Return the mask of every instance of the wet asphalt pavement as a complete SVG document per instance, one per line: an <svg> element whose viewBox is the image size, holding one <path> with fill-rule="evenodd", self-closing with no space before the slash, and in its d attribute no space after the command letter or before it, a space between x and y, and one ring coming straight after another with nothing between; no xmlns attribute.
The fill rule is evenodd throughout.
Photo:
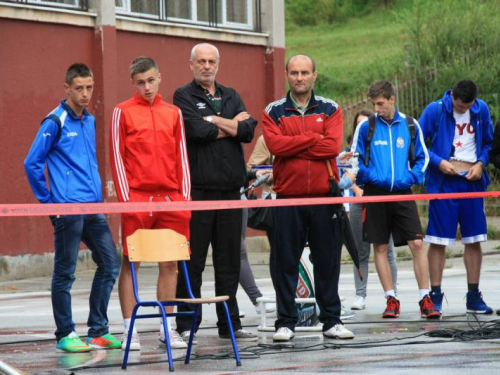
<svg viewBox="0 0 500 375"><path fill-rule="evenodd" d="M211 305L205 308L202 325L197 337L198 344L194 348L194 356L189 364L183 364L183 350L174 350L175 372L189 374L248 374L253 373L308 374L331 373L354 374L426 374L500 374L500 317L495 314L475 316L465 313L466 277L462 258L449 259L444 273L443 288L446 298L442 320L427 321L420 318L418 303L419 296L411 261L398 261L399 277L398 296L401 301L401 316L397 319L385 320L380 317L385 306L382 290L372 262L368 285L367 309L358 312L344 324L357 335L353 340L334 340L323 338L320 332L299 332L291 343L272 344L272 332L259 332L260 317L242 289L238 290L239 307L246 315L242 320L244 328L258 334L259 341L251 343L239 343L243 366L236 367L228 340L219 339L217 334L215 308ZM53 335L54 327L50 299L50 277L0 283L0 371L6 363L21 373L52 374L127 374L152 374L168 372L165 349L157 340L159 324L157 319L138 321L142 350L131 354L127 371L121 370L122 350L98 350L88 353L76 354L56 353ZM485 255L480 287L486 302L495 309L500 309L500 254ZM78 272L73 289L73 314L78 334L85 336L88 310L88 297L93 271ZM354 298L354 286L351 265L342 265L339 292L345 299L344 304L348 309ZM141 268L141 283L144 293L143 298L153 298L158 269L152 266ZM119 338L123 329L116 287L109 308L110 328ZM273 290L267 265L254 265L253 269L259 286L264 295L272 296ZM214 295L213 268L207 265L203 288L205 295ZM499 242L492 241L487 245L490 252L499 252ZM462 338L439 337L459 333ZM271 323L275 318L275 314L268 314Z"/></svg>

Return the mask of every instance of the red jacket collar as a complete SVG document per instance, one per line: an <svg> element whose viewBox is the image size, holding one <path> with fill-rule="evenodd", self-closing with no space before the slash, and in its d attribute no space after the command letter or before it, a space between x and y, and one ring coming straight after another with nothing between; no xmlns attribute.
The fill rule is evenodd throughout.
<svg viewBox="0 0 500 375"><path fill-rule="evenodd" d="M138 95L137 91L134 95L134 99L136 102L136 103L149 106L150 105L148 101L147 101ZM152 105L154 106L162 100L162 98L161 94L158 93L156 96Z"/></svg>

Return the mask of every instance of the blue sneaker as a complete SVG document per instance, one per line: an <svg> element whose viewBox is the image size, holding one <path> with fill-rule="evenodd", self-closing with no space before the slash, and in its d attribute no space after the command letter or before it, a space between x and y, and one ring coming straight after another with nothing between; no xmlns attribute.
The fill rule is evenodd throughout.
<svg viewBox="0 0 500 375"><path fill-rule="evenodd" d="M482 292L468 292L466 297L467 301L466 304L467 312L471 313L482 314L492 314L493 310L491 307L487 306L482 297Z"/></svg>
<svg viewBox="0 0 500 375"><path fill-rule="evenodd" d="M434 309L442 315L442 304L444 293L438 293L430 291L429 295L434 305Z"/></svg>

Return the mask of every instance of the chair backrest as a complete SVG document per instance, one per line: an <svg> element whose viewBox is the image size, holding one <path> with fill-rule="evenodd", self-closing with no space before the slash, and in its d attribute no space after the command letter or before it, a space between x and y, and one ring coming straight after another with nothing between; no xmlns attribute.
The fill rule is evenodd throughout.
<svg viewBox="0 0 500 375"><path fill-rule="evenodd" d="M190 260L189 243L184 235L182 235L171 229L137 229L134 234L127 237L128 255L130 262L162 262L184 260Z"/></svg>

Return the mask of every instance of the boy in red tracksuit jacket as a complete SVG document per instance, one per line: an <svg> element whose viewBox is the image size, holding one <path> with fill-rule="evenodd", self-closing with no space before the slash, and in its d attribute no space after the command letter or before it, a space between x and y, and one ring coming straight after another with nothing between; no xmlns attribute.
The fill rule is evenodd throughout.
<svg viewBox="0 0 500 375"><path fill-rule="evenodd" d="M161 76L156 62L148 57L139 57L132 62L130 69L132 83L137 91L133 98L117 105L114 111L111 126L111 161L113 177L119 202L145 202L186 201L190 200L190 176L181 111L176 106L164 102L158 92ZM122 228L123 248L122 269L119 280L119 294L125 328L121 348L125 349L132 311L135 304L126 239L138 229L172 229L189 239L189 222L191 215L188 211L174 212L127 213L122 214ZM177 274L177 262L164 262L159 264L159 276L157 294L159 301L175 297ZM175 330L168 329L172 348L187 348L186 344ZM141 350L135 326L130 350ZM165 343L165 328L161 326L160 341ZM167 307L167 311L172 311L172 307Z"/></svg>

